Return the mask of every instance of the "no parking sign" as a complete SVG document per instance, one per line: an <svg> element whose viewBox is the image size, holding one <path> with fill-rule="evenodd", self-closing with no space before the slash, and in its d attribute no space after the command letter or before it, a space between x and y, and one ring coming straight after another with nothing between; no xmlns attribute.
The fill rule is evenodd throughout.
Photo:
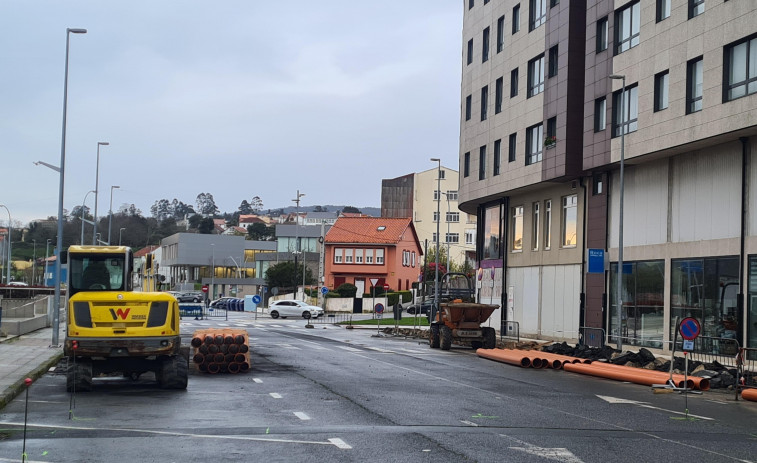
<svg viewBox="0 0 757 463"><path fill-rule="evenodd" d="M683 347L684 350L693 350L694 346L694 341L699 335L701 331L701 326L698 320L692 317L687 317L682 320L679 326L679 331L684 340Z"/></svg>

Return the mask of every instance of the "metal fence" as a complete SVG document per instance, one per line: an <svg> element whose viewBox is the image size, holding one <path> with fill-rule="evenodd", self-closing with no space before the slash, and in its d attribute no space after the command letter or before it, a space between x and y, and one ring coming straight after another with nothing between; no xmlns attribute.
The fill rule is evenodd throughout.
<svg viewBox="0 0 757 463"><path fill-rule="evenodd" d="M502 321L500 329L500 340L504 339L513 340L517 342L519 341L519 322L515 321Z"/></svg>
<svg viewBox="0 0 757 463"><path fill-rule="evenodd" d="M579 340L580 344L595 348L600 348L604 347L606 338L606 333L603 328L587 327L580 327Z"/></svg>
<svg viewBox="0 0 757 463"><path fill-rule="evenodd" d="M757 348L741 348L737 357L738 376L737 381L737 392L736 397L738 400L738 391L749 388L757 388Z"/></svg>
<svg viewBox="0 0 757 463"><path fill-rule="evenodd" d="M693 349L687 350L690 361L697 361L711 364L715 362L726 367L730 367L734 368L738 366L738 359L741 348L737 340L729 338L721 338L702 336L698 336L693 342ZM675 352L683 352L683 340L678 339L675 343ZM669 349L672 347L672 341L665 342Z"/></svg>
<svg viewBox="0 0 757 463"><path fill-rule="evenodd" d="M326 313L322 316L317 318L313 318L309 319L311 324L337 324L347 322L352 322L353 313L338 312L336 313Z"/></svg>

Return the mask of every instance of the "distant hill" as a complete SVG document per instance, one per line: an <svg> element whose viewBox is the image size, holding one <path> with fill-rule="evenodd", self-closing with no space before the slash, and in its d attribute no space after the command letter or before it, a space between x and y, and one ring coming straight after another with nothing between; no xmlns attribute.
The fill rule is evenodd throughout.
<svg viewBox="0 0 757 463"><path fill-rule="evenodd" d="M380 207L367 207L353 206L360 210L364 214L376 217L380 217L381 213ZM345 205L320 205L328 212L335 212L340 211L348 206ZM290 206L283 208L272 208L269 210L282 210L286 213L291 213L297 210L296 206ZM311 212L315 210L316 205L310 206L302 205L299 209L302 212L306 211Z"/></svg>

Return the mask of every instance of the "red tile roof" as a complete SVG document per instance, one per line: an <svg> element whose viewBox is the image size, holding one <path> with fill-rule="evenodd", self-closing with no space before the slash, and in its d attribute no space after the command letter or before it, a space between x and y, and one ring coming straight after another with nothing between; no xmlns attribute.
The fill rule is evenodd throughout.
<svg viewBox="0 0 757 463"><path fill-rule="evenodd" d="M402 235L406 232L408 228L412 228L413 236L417 239L410 218L339 217L326 235L324 240L329 243L352 243L375 244L396 244L402 239Z"/></svg>
<svg viewBox="0 0 757 463"><path fill-rule="evenodd" d="M135 252L134 251L133 257L137 258L139 257L143 257L150 253L159 247L159 246L155 245L152 245L145 247Z"/></svg>

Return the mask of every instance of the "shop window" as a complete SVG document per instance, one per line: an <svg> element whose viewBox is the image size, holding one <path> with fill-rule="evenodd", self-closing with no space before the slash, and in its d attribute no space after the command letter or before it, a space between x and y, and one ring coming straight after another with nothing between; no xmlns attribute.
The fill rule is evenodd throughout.
<svg viewBox="0 0 757 463"><path fill-rule="evenodd" d="M651 261L623 262L622 289L621 334L624 343L640 346L655 348L662 348L664 337L664 260ZM617 342L617 275L618 265L616 261L611 265L610 274L610 287L608 321L610 338L611 342Z"/></svg>

